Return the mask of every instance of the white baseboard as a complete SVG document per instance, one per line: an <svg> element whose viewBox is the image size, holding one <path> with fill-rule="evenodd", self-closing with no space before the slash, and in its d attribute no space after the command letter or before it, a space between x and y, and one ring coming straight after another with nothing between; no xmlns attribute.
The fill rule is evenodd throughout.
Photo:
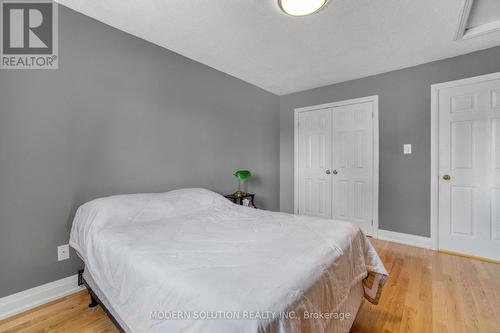
<svg viewBox="0 0 500 333"><path fill-rule="evenodd" d="M23 291L1 298L0 299L0 320L7 318L19 313L49 302L58 298L83 290L85 288L78 286L78 275L74 275L69 277L65 278Z"/></svg>
<svg viewBox="0 0 500 333"><path fill-rule="evenodd" d="M390 241L402 244L414 246L428 249L432 249L432 242L430 237L426 237L396 232L384 230L379 229L377 238L383 240Z"/></svg>

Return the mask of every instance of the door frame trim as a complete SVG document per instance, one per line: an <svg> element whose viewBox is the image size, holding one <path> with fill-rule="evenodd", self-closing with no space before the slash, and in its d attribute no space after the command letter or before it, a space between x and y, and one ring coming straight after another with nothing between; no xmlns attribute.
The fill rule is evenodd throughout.
<svg viewBox="0 0 500 333"><path fill-rule="evenodd" d="M431 153L430 206L430 233L432 245L432 249L437 250L439 249L439 221L438 217L439 201L439 163L439 144L438 140L439 136L439 92L441 89L450 88L479 83L500 79L500 72L493 73L457 80L450 81L431 85Z"/></svg>
<svg viewBox="0 0 500 333"><path fill-rule="evenodd" d="M294 109L294 214L298 214L298 201L299 197L298 192L298 148L298 119L299 113L348 105L364 103L369 102L373 102L373 203L372 207L373 221L373 237L378 238L379 220L379 137L379 94L370 96L352 99L333 102L323 104L304 107Z"/></svg>

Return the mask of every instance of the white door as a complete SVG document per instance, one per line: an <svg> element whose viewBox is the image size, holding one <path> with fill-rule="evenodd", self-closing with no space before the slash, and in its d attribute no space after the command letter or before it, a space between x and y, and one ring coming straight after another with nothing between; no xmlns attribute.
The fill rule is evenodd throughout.
<svg viewBox="0 0 500 333"><path fill-rule="evenodd" d="M316 216L327 218L331 218L332 180L329 173L331 168L332 141L331 138L331 109L324 109L300 113L298 119L299 123L298 146L298 174L299 182L298 186L299 190L299 210L301 214Z"/></svg>
<svg viewBox="0 0 500 333"><path fill-rule="evenodd" d="M296 213L348 221L359 225L367 235L374 235L376 228L374 224L377 212L377 206L375 171L375 152L378 148L375 144L375 121L374 116L378 101L377 96L329 104L323 108L307 108L297 110L296 156L295 196L296 200Z"/></svg>
<svg viewBox="0 0 500 333"><path fill-rule="evenodd" d="M366 234L373 235L373 152L374 148L373 141L373 102L362 103L339 106L332 109L333 115L333 169L332 173L333 183L333 198L332 215L333 219L345 220L359 225Z"/></svg>
<svg viewBox="0 0 500 333"><path fill-rule="evenodd" d="M438 95L438 171L439 175L438 194L438 244L440 249L500 260L500 79L440 89Z"/></svg>

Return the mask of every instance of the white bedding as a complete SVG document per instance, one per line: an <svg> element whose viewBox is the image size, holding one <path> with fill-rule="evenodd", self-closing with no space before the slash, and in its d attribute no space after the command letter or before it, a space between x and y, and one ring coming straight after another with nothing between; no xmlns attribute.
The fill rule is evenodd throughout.
<svg viewBox="0 0 500 333"><path fill-rule="evenodd" d="M124 329L133 333L150 332L226 332L257 333L274 320L272 316L290 308L306 290L310 287L329 269L332 281L332 296L339 307L344 302L350 289L366 277L368 271L387 274L376 252L358 228L350 223L265 211L232 204L222 196L204 189L185 189L158 194L142 194L117 196L99 199L86 203L78 209L71 232L70 244L80 255L85 262L85 268L125 325ZM169 320L150 319L153 312L168 316ZM196 320L206 315L212 316L212 320ZM172 319L172 316L181 316L183 320ZM241 316L230 321L229 316Z"/></svg>

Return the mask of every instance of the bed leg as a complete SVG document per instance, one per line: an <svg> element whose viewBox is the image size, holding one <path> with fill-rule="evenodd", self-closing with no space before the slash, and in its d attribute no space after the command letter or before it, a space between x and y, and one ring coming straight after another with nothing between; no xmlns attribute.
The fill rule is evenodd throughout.
<svg viewBox="0 0 500 333"><path fill-rule="evenodd" d="M84 270L82 269L83 270L79 270L78 273L78 286L82 286L84 284L83 281L83 274Z"/></svg>
<svg viewBox="0 0 500 333"><path fill-rule="evenodd" d="M91 303L87 306L90 308L93 308L99 305L97 301L92 294L93 293L89 293L91 299Z"/></svg>

